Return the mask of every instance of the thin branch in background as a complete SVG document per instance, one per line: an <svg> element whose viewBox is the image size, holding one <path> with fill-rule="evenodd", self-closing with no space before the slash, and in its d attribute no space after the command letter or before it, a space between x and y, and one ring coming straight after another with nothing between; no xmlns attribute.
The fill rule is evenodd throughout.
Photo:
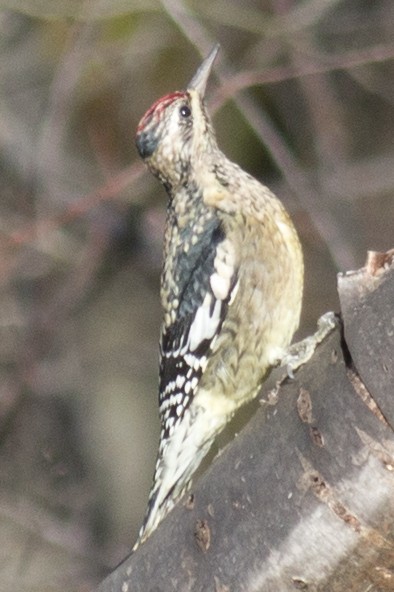
<svg viewBox="0 0 394 592"><path fill-rule="evenodd" d="M47 239L51 233L82 217L104 202L117 199L122 192L126 190L130 191L145 172L145 168L142 162L137 161L129 167L111 178L106 185L92 192L77 199L62 212L57 215L42 217L37 220L30 221L17 230L10 230L4 226L0 230L3 236L0 248L2 252L0 274L1 283L4 287L14 276L18 261L15 250L23 246L33 246L44 249L41 241L37 244L37 237Z"/></svg>
<svg viewBox="0 0 394 592"><path fill-rule="evenodd" d="M36 177L38 184L36 195L37 213L38 219L42 215L41 208L47 211L48 207L49 195L53 204L54 196L58 195L59 189L59 180L64 174L64 159L61 154L69 119L72 109L72 103L77 83L82 71L86 66L86 62L92 50L91 44L93 33L93 28L91 24L81 23L75 23L69 29L68 36L63 53L55 72L50 89L48 107L45 112L45 116L40 129L40 133L36 155Z"/></svg>
<svg viewBox="0 0 394 592"><path fill-rule="evenodd" d="M207 3L202 7L196 5L196 10L202 11L198 14L211 21L263 37L271 42L273 38L288 36L303 31L314 26L324 17L326 13L333 9L342 0L308 0L300 4L295 4L291 11L279 18L262 12L261 8L255 9L246 6L240 3L232 3L225 0L218 0L212 3Z"/></svg>
<svg viewBox="0 0 394 592"><path fill-rule="evenodd" d="M350 74L357 83L359 85L370 94L380 97L383 100L390 105L394 105L394 84L392 76L386 77L378 77L374 75L376 73L370 68L365 67L361 68L355 68L350 70ZM394 57L394 47L393 51L392 60ZM366 66L370 65L367 62Z"/></svg>
<svg viewBox="0 0 394 592"><path fill-rule="evenodd" d="M305 62L297 67L289 66L278 67L261 70L245 70L228 78L213 94L211 104L215 111L221 108L234 94L253 86L273 84L315 75L339 71L347 71L353 74L357 68L376 63L380 63L394 59L394 45L384 44L371 47L366 50L358 50L336 55L316 54L314 62Z"/></svg>
<svg viewBox="0 0 394 592"><path fill-rule="evenodd" d="M145 171L145 167L140 161L136 161L129 167L111 178L105 185L78 199L68 206L64 211L57 215L48 217L42 217L36 222L29 223L23 228L9 233L8 236L9 243L15 245L24 245L33 242L38 234L39 236L62 227L81 217L85 214L91 211L101 203L112 199L116 199L122 191L130 188L142 175Z"/></svg>

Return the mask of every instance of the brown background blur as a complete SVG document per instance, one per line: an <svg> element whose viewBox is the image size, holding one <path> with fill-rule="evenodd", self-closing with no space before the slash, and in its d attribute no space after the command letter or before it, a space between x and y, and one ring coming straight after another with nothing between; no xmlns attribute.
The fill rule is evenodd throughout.
<svg viewBox="0 0 394 592"><path fill-rule="evenodd" d="M301 336L313 330L319 314L337 308L336 272L362 266L368 249L385 250L394 246L394 3L390 0L262 0L210 0L183 2L176 0L1 0L0 5L0 553L0 592L12 590L65 592L87 590L129 551L143 516L154 464L158 437L157 396L158 339L160 319L158 284L161 261L161 241L166 199L164 191L139 162L134 144L134 130L144 112L160 95L184 87L215 41L222 45L208 94L221 148L231 158L275 190L290 211L301 236L306 260L306 288Z"/></svg>

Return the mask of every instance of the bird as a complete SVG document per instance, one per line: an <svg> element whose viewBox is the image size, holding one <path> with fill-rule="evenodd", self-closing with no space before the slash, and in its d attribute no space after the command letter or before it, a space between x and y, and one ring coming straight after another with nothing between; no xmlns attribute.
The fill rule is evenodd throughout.
<svg viewBox="0 0 394 592"><path fill-rule="evenodd" d="M161 430L157 460L145 518L137 539L135 549L148 538L186 490L193 475L215 439L239 407L255 397L268 373L283 357L299 324L302 300L304 271L302 250L297 232L284 206L269 188L227 158L219 148L205 99L206 88L219 48L217 44L202 63L185 90L172 92L157 100L147 111L138 124L136 136L137 150L151 172L164 186L168 196L160 290L163 318L160 337L159 408Z"/></svg>

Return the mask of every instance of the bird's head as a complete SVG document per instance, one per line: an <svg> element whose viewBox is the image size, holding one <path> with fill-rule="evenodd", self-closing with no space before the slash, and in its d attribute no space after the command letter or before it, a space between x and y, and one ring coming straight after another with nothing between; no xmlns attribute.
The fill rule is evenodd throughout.
<svg viewBox="0 0 394 592"><path fill-rule="evenodd" d="M191 170L193 162L216 146L216 142L204 100L206 86L215 59L219 49L217 44L203 62L188 86L186 91L177 91L162 97L151 106L142 118L137 128L136 145L139 153L153 173L167 186L173 187L185 181Z"/></svg>

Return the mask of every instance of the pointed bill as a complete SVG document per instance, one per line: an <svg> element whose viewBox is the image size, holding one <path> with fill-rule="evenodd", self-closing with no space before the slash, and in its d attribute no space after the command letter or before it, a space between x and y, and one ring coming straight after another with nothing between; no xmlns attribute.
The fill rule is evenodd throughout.
<svg viewBox="0 0 394 592"><path fill-rule="evenodd" d="M204 97L207 83L210 74L216 57L220 47L217 43L213 48L209 54L202 63L192 79L188 86L188 90L194 90L198 92L201 97Z"/></svg>

